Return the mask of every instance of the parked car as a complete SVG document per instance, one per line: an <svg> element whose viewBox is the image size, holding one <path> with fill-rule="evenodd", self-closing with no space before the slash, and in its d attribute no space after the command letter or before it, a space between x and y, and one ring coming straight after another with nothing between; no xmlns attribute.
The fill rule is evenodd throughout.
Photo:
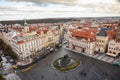
<svg viewBox="0 0 120 80"><path fill-rule="evenodd" d="M13 69L17 69L18 67L15 65L13 65Z"/></svg>
<svg viewBox="0 0 120 80"><path fill-rule="evenodd" d="M54 50L54 48L50 48L50 52L53 52Z"/></svg>
<svg viewBox="0 0 120 80"><path fill-rule="evenodd" d="M2 65L5 66L6 64L7 63L3 62Z"/></svg>
<svg viewBox="0 0 120 80"><path fill-rule="evenodd" d="M5 71L4 73L3 71L3 75L5 75L5 76L9 73Z"/></svg>
<svg viewBox="0 0 120 80"><path fill-rule="evenodd" d="M94 51L94 54L98 54L98 52L96 51Z"/></svg>
<svg viewBox="0 0 120 80"><path fill-rule="evenodd" d="M12 63L13 62L15 61L12 59L8 59L8 61Z"/></svg>
<svg viewBox="0 0 120 80"><path fill-rule="evenodd" d="M10 62L11 63L15 63L15 62L10 56L6 56L6 57L9 63Z"/></svg>
<svg viewBox="0 0 120 80"><path fill-rule="evenodd" d="M62 47L62 44L59 44L59 47Z"/></svg>
<svg viewBox="0 0 120 80"><path fill-rule="evenodd" d="M67 42L68 41L64 41L63 44L66 44Z"/></svg>
<svg viewBox="0 0 120 80"><path fill-rule="evenodd" d="M113 62L113 65L120 67L120 59L117 59L117 60Z"/></svg>
<svg viewBox="0 0 120 80"><path fill-rule="evenodd" d="M13 59L9 56L6 56L7 59Z"/></svg>
<svg viewBox="0 0 120 80"><path fill-rule="evenodd" d="M66 45L66 48L69 48L69 45Z"/></svg>

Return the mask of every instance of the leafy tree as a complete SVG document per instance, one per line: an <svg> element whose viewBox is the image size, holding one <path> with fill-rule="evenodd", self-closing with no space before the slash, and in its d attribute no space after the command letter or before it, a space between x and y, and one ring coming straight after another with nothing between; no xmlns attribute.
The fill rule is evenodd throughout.
<svg viewBox="0 0 120 80"><path fill-rule="evenodd" d="M4 75L0 74L0 80L7 80L2 76Z"/></svg>
<svg viewBox="0 0 120 80"><path fill-rule="evenodd" d="M5 43L1 38L0 41L0 45L1 43L0 48L0 49L4 50L6 53L14 59L16 59L16 56L11 47Z"/></svg>

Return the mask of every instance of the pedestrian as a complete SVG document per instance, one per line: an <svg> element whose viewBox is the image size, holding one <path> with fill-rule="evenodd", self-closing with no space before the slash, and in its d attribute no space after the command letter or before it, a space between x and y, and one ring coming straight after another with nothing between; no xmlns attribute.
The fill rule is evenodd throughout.
<svg viewBox="0 0 120 80"><path fill-rule="evenodd" d="M57 76L58 75L55 71L55 76Z"/></svg>
<svg viewBox="0 0 120 80"><path fill-rule="evenodd" d="M87 75L85 71L83 74L85 77Z"/></svg>
<svg viewBox="0 0 120 80"><path fill-rule="evenodd" d="M80 74L83 75L84 72L82 70Z"/></svg>
<svg viewBox="0 0 120 80"><path fill-rule="evenodd" d="M45 78L43 77L45 76L41 75L42 80Z"/></svg>
<svg viewBox="0 0 120 80"><path fill-rule="evenodd" d="M67 76L65 76L65 80L67 80Z"/></svg>
<svg viewBox="0 0 120 80"><path fill-rule="evenodd" d="M16 71L13 72L16 73Z"/></svg>
<svg viewBox="0 0 120 80"><path fill-rule="evenodd" d="M80 70L79 72L79 76L81 74Z"/></svg>
<svg viewBox="0 0 120 80"><path fill-rule="evenodd" d="M105 72L105 75L108 76L108 74L109 73Z"/></svg>

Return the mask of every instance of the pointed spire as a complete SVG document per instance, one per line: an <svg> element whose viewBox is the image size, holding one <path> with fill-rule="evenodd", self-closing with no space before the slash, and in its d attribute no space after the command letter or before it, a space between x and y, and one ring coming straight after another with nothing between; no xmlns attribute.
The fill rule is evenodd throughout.
<svg viewBox="0 0 120 80"><path fill-rule="evenodd" d="M24 22L24 26L27 26L27 23L25 18Z"/></svg>

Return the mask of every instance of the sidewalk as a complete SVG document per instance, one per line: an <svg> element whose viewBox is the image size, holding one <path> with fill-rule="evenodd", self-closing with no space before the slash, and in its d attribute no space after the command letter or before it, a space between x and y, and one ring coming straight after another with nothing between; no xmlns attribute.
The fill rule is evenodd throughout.
<svg viewBox="0 0 120 80"><path fill-rule="evenodd" d="M115 59L112 57L108 56L105 54L95 54L83 53L78 52L80 51L75 50L71 50L71 49L66 47L65 45L64 48L70 51L71 51L84 55L98 60L103 61L107 63L113 64L113 62L117 59Z"/></svg>
<svg viewBox="0 0 120 80"><path fill-rule="evenodd" d="M14 73L11 73L3 77L7 78L5 79L8 80L21 80L18 75Z"/></svg>
<svg viewBox="0 0 120 80"><path fill-rule="evenodd" d="M31 59L29 61L25 61L17 62L17 66L25 66L30 64L34 61Z"/></svg>

